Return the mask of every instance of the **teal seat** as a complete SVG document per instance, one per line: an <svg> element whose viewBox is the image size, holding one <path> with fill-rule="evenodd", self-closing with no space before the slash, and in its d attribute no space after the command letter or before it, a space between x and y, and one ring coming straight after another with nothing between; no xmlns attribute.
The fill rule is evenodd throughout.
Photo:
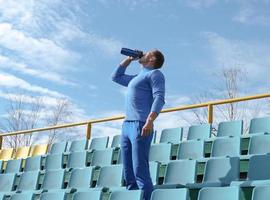
<svg viewBox="0 0 270 200"><path fill-rule="evenodd" d="M101 166L111 165L112 163L113 154L114 150L111 148L106 148L108 149L100 150L96 150L93 152L93 156L91 162L91 166L99 166L103 167Z"/></svg>
<svg viewBox="0 0 270 200"><path fill-rule="evenodd" d="M67 188L69 189L74 188L79 189L86 188L90 188L92 183L93 169L92 167L88 167L86 168L80 169L76 169L72 170L70 178L68 184Z"/></svg>
<svg viewBox="0 0 270 200"><path fill-rule="evenodd" d="M105 166L101 168L98 180L97 181L96 187L98 188L107 187L120 187L122 186L123 174L123 166L121 165L112 165L110 166Z"/></svg>
<svg viewBox="0 0 270 200"><path fill-rule="evenodd" d="M3 163L3 162L4 161L0 160L0 175L3 171L3 167L2 169ZM1 199L1 198L0 197L0 199Z"/></svg>
<svg viewBox="0 0 270 200"><path fill-rule="evenodd" d="M72 141L69 149L70 152L80 152L85 151L88 147L88 140L84 139L85 140L78 140Z"/></svg>
<svg viewBox="0 0 270 200"><path fill-rule="evenodd" d="M13 189L15 179L16 175L17 174L0 174L0 192L5 192L12 191Z"/></svg>
<svg viewBox="0 0 270 200"><path fill-rule="evenodd" d="M257 154L261 154L270 153L270 135L266 134L268 135L255 135L250 138L250 140L248 152L249 155Z"/></svg>
<svg viewBox="0 0 270 200"><path fill-rule="evenodd" d="M10 200L34 200L34 196L32 192L28 192L26 193L17 193L16 195L16 193L11 196Z"/></svg>
<svg viewBox="0 0 270 200"><path fill-rule="evenodd" d="M204 141L198 140L192 140L190 141L184 141L180 143L177 156L177 159L199 159L204 158Z"/></svg>
<svg viewBox="0 0 270 200"><path fill-rule="evenodd" d="M51 146L50 151L49 149L49 154L61 154L65 152L66 152L67 148L67 142L61 142L59 143L53 143Z"/></svg>
<svg viewBox="0 0 270 200"><path fill-rule="evenodd" d="M213 142L213 144L211 152L211 157L227 157L225 156L234 157L239 157L241 153L240 138L241 137L226 137L224 138L216 138Z"/></svg>
<svg viewBox="0 0 270 200"><path fill-rule="evenodd" d="M155 144L151 145L150 151L149 154L149 161L157 161L161 163L168 163L170 161L171 155L171 151L172 145L170 144L165 143L161 143L159 144Z"/></svg>
<svg viewBox="0 0 270 200"><path fill-rule="evenodd" d="M188 132L187 136L187 140L204 140L210 138L211 134L211 130L212 128L211 124L202 124L198 125L190 126Z"/></svg>
<svg viewBox="0 0 270 200"><path fill-rule="evenodd" d="M93 190L89 189L91 190L87 190L76 192L73 197L73 200L101 200L102 198L102 192L97 190Z"/></svg>
<svg viewBox="0 0 270 200"><path fill-rule="evenodd" d="M74 152L69 154L68 157L67 168L82 168L86 167L87 153L88 152L84 151L82 152Z"/></svg>
<svg viewBox="0 0 270 200"><path fill-rule="evenodd" d="M0 194L0 200L4 200L5 198L5 194L1 193Z"/></svg>
<svg viewBox="0 0 270 200"><path fill-rule="evenodd" d="M41 194L40 196L40 200L65 200L65 196L66 196L65 192L59 191L55 192L46 192Z"/></svg>
<svg viewBox="0 0 270 200"><path fill-rule="evenodd" d="M211 187L228 186L233 181L239 180L239 176L240 172L239 167L240 169L240 162L239 157L235 157L227 158L220 157L218 158L213 158L209 159L206 163L204 175L202 183L187 184L188 189L189 188L196 188Z"/></svg>
<svg viewBox="0 0 270 200"><path fill-rule="evenodd" d="M234 121L220 122L218 126L217 137L222 137L231 136L238 137L242 135L243 131L243 120L238 120Z"/></svg>
<svg viewBox="0 0 270 200"><path fill-rule="evenodd" d="M46 171L44 177L43 184L42 182L41 189L43 190L47 190L62 189L63 187L65 172L64 170L49 170L51 171Z"/></svg>
<svg viewBox="0 0 270 200"><path fill-rule="evenodd" d="M116 135L112 137L114 138L113 139L111 144L111 148L113 148L120 147L121 137L121 135Z"/></svg>
<svg viewBox="0 0 270 200"><path fill-rule="evenodd" d="M151 200L184 200L189 200L189 191L187 189L183 188L178 188L180 189L158 189L154 190L151 196Z"/></svg>
<svg viewBox="0 0 270 200"><path fill-rule="evenodd" d="M151 144L155 144L156 142L157 133L156 129L153 133L153 135L152 139Z"/></svg>
<svg viewBox="0 0 270 200"><path fill-rule="evenodd" d="M5 171L5 173L17 173L21 171L22 165L22 159L17 159L15 160L8 160L7 165Z"/></svg>
<svg viewBox="0 0 270 200"><path fill-rule="evenodd" d="M256 118L252 119L250 123L249 134L262 133L270 133L270 117L265 117L261 118Z"/></svg>
<svg viewBox="0 0 270 200"><path fill-rule="evenodd" d="M32 191L38 189L38 183L39 175L39 171L28 171L30 172L25 172L21 174L17 188L17 191Z"/></svg>
<svg viewBox="0 0 270 200"><path fill-rule="evenodd" d="M182 141L183 132L183 128L177 127L178 128L174 128L164 129L162 130L160 139L160 143L169 143L176 144L180 143L181 139Z"/></svg>
<svg viewBox="0 0 270 200"><path fill-rule="evenodd" d="M267 169L270 169L270 154L265 154L263 155L254 155L250 157L249 162L248 168L247 179L246 181L235 181L230 184L233 186L250 187L253 186L270 185L270 170Z"/></svg>
<svg viewBox="0 0 270 200"><path fill-rule="evenodd" d="M25 162L24 172L25 170L25 172L32 171L39 171L41 167L42 157L40 156L35 156L33 157L28 157Z"/></svg>
<svg viewBox="0 0 270 200"><path fill-rule="evenodd" d="M91 150L102 150L107 148L109 140L109 137L99 137L95 138L91 139L91 140L89 148Z"/></svg>
<svg viewBox="0 0 270 200"><path fill-rule="evenodd" d="M201 189L198 196L198 200L235 200L240 200L240 195L239 188L237 187L206 187Z"/></svg>
<svg viewBox="0 0 270 200"><path fill-rule="evenodd" d="M126 199L133 200L141 200L143 199L143 195L141 194L143 194L141 190L119 190L117 191L113 191L110 195L109 200L128 200Z"/></svg>
<svg viewBox="0 0 270 200"><path fill-rule="evenodd" d="M258 186L253 189L252 198L252 200L269 200L270 194L270 185L267 185L263 186Z"/></svg>
<svg viewBox="0 0 270 200"><path fill-rule="evenodd" d="M59 170L63 168L63 155L61 154L51 154L46 156L45 165L44 169L47 170Z"/></svg>
<svg viewBox="0 0 270 200"><path fill-rule="evenodd" d="M158 184L159 172L160 164L157 162L149 162L149 166L150 174L153 185L157 185Z"/></svg>

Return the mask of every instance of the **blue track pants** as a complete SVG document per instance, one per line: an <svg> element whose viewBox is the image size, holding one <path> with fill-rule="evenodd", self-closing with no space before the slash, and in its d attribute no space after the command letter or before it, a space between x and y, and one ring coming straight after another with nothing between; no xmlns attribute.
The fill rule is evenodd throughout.
<svg viewBox="0 0 270 200"><path fill-rule="evenodd" d="M124 170L124 177L126 182L126 186L128 190L140 189L143 190L145 200L150 200L151 194L153 190L153 186L150 175L149 166L149 152L153 135L153 133L145 137L141 136L142 127L144 126L145 122L137 121L124 121L122 128L121 145L121 153L123 162Z"/></svg>

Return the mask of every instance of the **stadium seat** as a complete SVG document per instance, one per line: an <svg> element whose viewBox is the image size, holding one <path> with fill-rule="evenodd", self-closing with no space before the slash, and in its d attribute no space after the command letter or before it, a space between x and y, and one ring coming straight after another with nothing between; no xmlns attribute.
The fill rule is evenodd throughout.
<svg viewBox="0 0 270 200"><path fill-rule="evenodd" d="M115 135L113 138L111 145L111 149L112 148L120 147L121 137L121 135Z"/></svg>
<svg viewBox="0 0 270 200"><path fill-rule="evenodd" d="M153 185L157 185L158 184L159 172L160 164L157 162L149 162L149 166L150 174L152 181Z"/></svg>
<svg viewBox="0 0 270 200"><path fill-rule="evenodd" d="M14 181L15 181L16 174L0 174L0 192L8 192L13 190Z"/></svg>
<svg viewBox="0 0 270 200"><path fill-rule="evenodd" d="M44 169L47 170L58 170L63 168L63 155L61 154L51 154L46 156L45 165Z"/></svg>
<svg viewBox="0 0 270 200"><path fill-rule="evenodd" d="M34 196L32 192L27 192L25 193L16 193L11 196L10 200L32 200L34 199L33 195Z"/></svg>
<svg viewBox="0 0 270 200"><path fill-rule="evenodd" d="M50 149L49 154L61 154L65 152L66 152L67 148L67 142L62 142L58 143L54 143L52 144Z"/></svg>
<svg viewBox="0 0 270 200"><path fill-rule="evenodd" d="M270 184L270 170L267 169L270 169L270 154L265 154L263 155L254 155L250 157L249 162L247 177L247 180L245 181L234 181L230 184L233 186L249 187L253 186L268 185Z"/></svg>
<svg viewBox="0 0 270 200"><path fill-rule="evenodd" d="M192 140L190 141L184 141L180 143L177 156L177 159L199 159L204 158L204 141L198 140Z"/></svg>
<svg viewBox="0 0 270 200"><path fill-rule="evenodd" d="M151 196L151 200L184 200L189 200L189 191L185 188L178 188L176 189L158 189L154 190Z"/></svg>
<svg viewBox="0 0 270 200"><path fill-rule="evenodd" d="M75 193L73 197L73 200L101 200L102 198L102 192L97 190L95 190L89 189L91 190L80 191Z"/></svg>
<svg viewBox="0 0 270 200"><path fill-rule="evenodd" d="M44 179L42 184L41 187L42 190L48 190L61 189L63 188L63 184L65 173L65 171L63 170L49 170L51 171L46 171L44 175Z"/></svg>
<svg viewBox="0 0 270 200"><path fill-rule="evenodd" d="M240 195L239 188L237 187L204 187L206 188L202 188L199 193L198 200L234 200L238 200L240 199Z"/></svg>
<svg viewBox="0 0 270 200"><path fill-rule="evenodd" d="M21 171L22 165L22 159L19 159L15 160L11 160L7 161L7 167L6 165L5 173L17 173Z"/></svg>
<svg viewBox="0 0 270 200"><path fill-rule="evenodd" d="M42 158L41 156L36 156L32 157L28 157L26 160L24 170L25 172L32 171L36 171L40 170L41 166L41 162Z"/></svg>
<svg viewBox="0 0 270 200"><path fill-rule="evenodd" d="M239 157L241 153L240 141L240 137L228 137L226 138L216 138L213 142L212 150L211 153L211 157L227 157L225 156L234 157Z"/></svg>
<svg viewBox="0 0 270 200"><path fill-rule="evenodd" d="M180 142L182 139L183 132L183 128L177 127L178 128L174 128L164 129L162 130L160 139L160 143L169 143L176 144L180 143Z"/></svg>
<svg viewBox="0 0 270 200"><path fill-rule="evenodd" d="M155 144L156 142L157 133L156 129L153 133L153 135L152 139L151 144Z"/></svg>
<svg viewBox="0 0 270 200"><path fill-rule="evenodd" d="M199 140L197 139L204 140L210 138L211 134L211 130L212 128L211 124L202 124L198 125L190 126L188 132L187 136L187 140Z"/></svg>
<svg viewBox="0 0 270 200"><path fill-rule="evenodd" d="M217 137L236 136L234 137L238 136L238 137L242 135L243 131L243 121L241 120L236 120L238 121L234 121L220 122L218 126Z"/></svg>
<svg viewBox="0 0 270 200"><path fill-rule="evenodd" d="M72 170L69 182L67 188L70 189L74 188L78 189L89 188L91 187L93 171L93 167L88 167L86 168L80 169L76 169Z"/></svg>
<svg viewBox="0 0 270 200"><path fill-rule="evenodd" d="M15 157L13 158L18 159L26 159L29 155L30 151L30 147L28 146L24 146L26 147L20 147L16 150Z"/></svg>
<svg viewBox="0 0 270 200"><path fill-rule="evenodd" d="M53 192L46 192L41 194L40 196L40 200L65 200L65 197L66 195L64 191L55 191Z"/></svg>
<svg viewBox="0 0 270 200"><path fill-rule="evenodd" d="M12 159L14 151L14 149L13 148L9 148L7 149L2 149L0 153L0 160L6 161Z"/></svg>
<svg viewBox="0 0 270 200"><path fill-rule="evenodd" d="M48 148L48 144L42 144L38 145L35 145L35 146L30 149L32 149L31 156L34 157L32 156L45 155L47 152Z"/></svg>
<svg viewBox="0 0 270 200"><path fill-rule="evenodd" d="M203 182L201 183L187 184L188 189L189 188L197 188L210 187L229 186L232 181L239 180L239 176L240 172L239 167L240 169L240 162L239 157L235 157L227 158L220 157L218 158L212 158L210 159L206 162L205 171L203 178Z"/></svg>
<svg viewBox="0 0 270 200"><path fill-rule="evenodd" d="M99 166L103 167L101 166L111 165L113 156L113 149L111 148L106 148L108 149L100 150L96 150L93 152L93 156L91 162L91 166Z"/></svg>
<svg viewBox="0 0 270 200"><path fill-rule="evenodd" d="M262 133L270 133L270 117L265 117L261 118L256 118L252 119L250 123L249 134Z"/></svg>
<svg viewBox="0 0 270 200"><path fill-rule="evenodd" d="M126 199L133 200L142 200L143 196L143 192L140 190L120 190L118 191L113 191L110 195L109 200L128 200Z"/></svg>
<svg viewBox="0 0 270 200"><path fill-rule="evenodd" d="M91 150L101 150L106 149L108 145L109 137L97 137L99 138L95 138L91 139L90 145L89 148Z"/></svg>
<svg viewBox="0 0 270 200"><path fill-rule="evenodd" d="M84 139L85 140L78 140L72 141L69 149L70 152L81 152L86 150L88 146L88 140Z"/></svg>
<svg viewBox="0 0 270 200"><path fill-rule="evenodd" d="M0 193L0 200L4 200L5 195L2 193Z"/></svg>
<svg viewBox="0 0 270 200"><path fill-rule="evenodd" d="M82 152L76 152L70 153L68 157L67 168L82 168L86 167L87 153L88 152L84 151Z"/></svg>
<svg viewBox="0 0 270 200"><path fill-rule="evenodd" d="M260 154L270 153L270 135L255 135L251 137L250 140L248 152L249 155Z"/></svg>
<svg viewBox="0 0 270 200"><path fill-rule="evenodd" d="M270 194L270 185L266 185L264 186L259 186L254 188L253 191L252 196L252 200L269 200Z"/></svg>
<svg viewBox="0 0 270 200"><path fill-rule="evenodd" d="M4 161L0 160L0 175L2 173L3 169L3 162Z"/></svg>
<svg viewBox="0 0 270 200"><path fill-rule="evenodd" d="M157 161L161 163L168 163L170 161L171 155L171 150L172 146L171 144L161 143L159 144L152 144L150 150L149 157L149 161Z"/></svg>
<svg viewBox="0 0 270 200"><path fill-rule="evenodd" d="M17 188L17 191L25 192L26 191L32 191L38 189L38 183L39 175L39 171L31 171L29 172L25 172L21 174Z"/></svg>

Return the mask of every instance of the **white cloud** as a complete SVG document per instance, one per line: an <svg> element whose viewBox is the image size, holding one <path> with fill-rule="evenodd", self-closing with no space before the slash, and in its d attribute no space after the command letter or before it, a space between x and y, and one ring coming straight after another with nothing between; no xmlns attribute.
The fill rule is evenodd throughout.
<svg viewBox="0 0 270 200"><path fill-rule="evenodd" d="M213 5L219 1L217 0L185 0L186 5L195 9L207 8Z"/></svg>

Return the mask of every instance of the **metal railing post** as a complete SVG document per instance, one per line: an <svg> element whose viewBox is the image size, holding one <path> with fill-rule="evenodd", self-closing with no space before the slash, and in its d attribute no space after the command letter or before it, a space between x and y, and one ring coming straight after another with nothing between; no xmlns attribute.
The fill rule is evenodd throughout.
<svg viewBox="0 0 270 200"><path fill-rule="evenodd" d="M90 121L87 125L86 136L87 139L89 140L91 137L91 132L92 124Z"/></svg>
<svg viewBox="0 0 270 200"><path fill-rule="evenodd" d="M3 137L4 136L0 136L0 151L2 149Z"/></svg>
<svg viewBox="0 0 270 200"><path fill-rule="evenodd" d="M213 106L214 105L210 104L208 106L208 123L213 123Z"/></svg>

